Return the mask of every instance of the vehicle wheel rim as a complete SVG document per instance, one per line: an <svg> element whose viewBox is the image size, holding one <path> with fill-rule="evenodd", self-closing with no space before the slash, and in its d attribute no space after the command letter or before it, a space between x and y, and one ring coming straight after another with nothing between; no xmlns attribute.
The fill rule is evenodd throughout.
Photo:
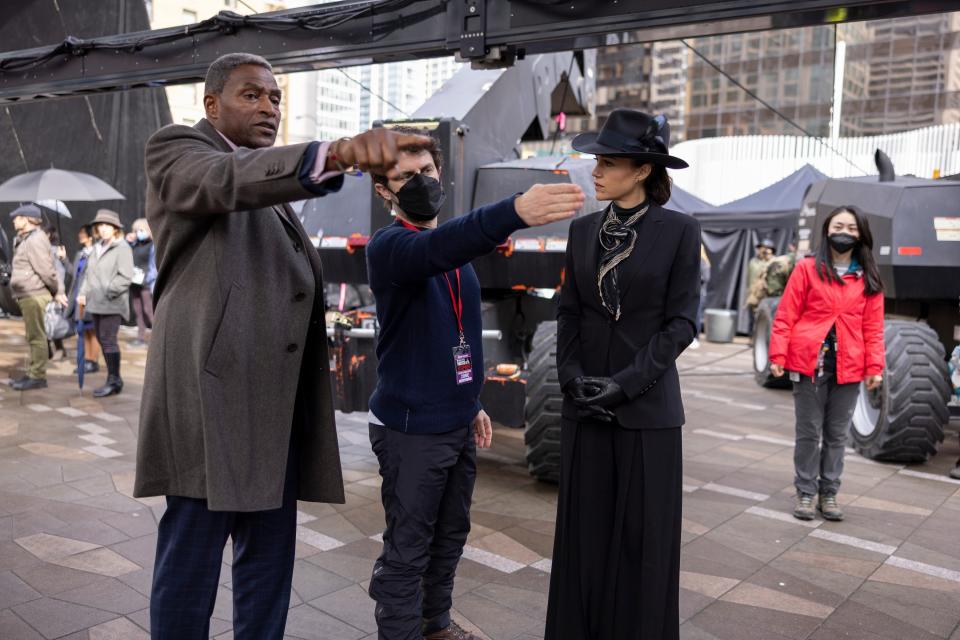
<svg viewBox="0 0 960 640"><path fill-rule="evenodd" d="M768 363L768 337L767 333L766 320L757 320L754 344L754 363L756 372L762 372L766 370Z"/></svg>
<svg viewBox="0 0 960 640"><path fill-rule="evenodd" d="M862 437L869 437L874 434L878 426L880 414L882 388L874 391L868 391L864 383L861 383L852 422L855 431Z"/></svg>

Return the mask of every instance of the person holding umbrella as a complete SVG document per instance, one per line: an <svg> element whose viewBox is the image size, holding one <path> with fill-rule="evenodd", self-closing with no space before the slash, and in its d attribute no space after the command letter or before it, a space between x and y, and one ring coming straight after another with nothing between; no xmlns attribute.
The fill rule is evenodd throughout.
<svg viewBox="0 0 960 640"><path fill-rule="evenodd" d="M99 345L97 341L92 317L87 309L81 311L77 303L80 287L83 281L88 263L93 252L95 242L91 225L85 225L78 230L78 240L80 247L76 253L72 263L74 267L72 284L69 296L69 304L66 315L73 320L77 327L78 339L78 354L82 351L84 357L78 357L78 367L73 373L80 374L79 367L83 367L85 373L94 373L99 371Z"/></svg>
<svg viewBox="0 0 960 640"><path fill-rule="evenodd" d="M14 389L22 391L47 387L46 369L49 358L47 338L44 328L44 312L53 295L62 305L67 301L62 288L62 282L58 279L50 243L45 233L41 230L42 216L40 209L34 203L18 207L10 215L17 233L14 249L10 287L20 307L25 324L26 338L30 348L30 357L25 376L10 384Z"/></svg>
<svg viewBox="0 0 960 640"><path fill-rule="evenodd" d="M51 247L51 251L58 280L58 288L65 292L71 288L72 282L73 265L68 261L66 249L61 243L60 235L56 227L47 222L43 227L44 232L48 237ZM59 360L67 360L69 357L63 341L65 338L48 335L48 353L51 360L56 353ZM65 304L61 311L65 311Z"/></svg>
<svg viewBox="0 0 960 640"><path fill-rule="evenodd" d="M98 398L120 393L124 387L120 374L120 351L117 337L121 322L129 318L129 290L133 275L133 255L130 247L123 238L121 221L117 213L107 209L99 209L93 223L97 241L90 257L76 303L81 307L85 307L92 315L96 334L107 365L108 375L105 385L96 389L92 395Z"/></svg>

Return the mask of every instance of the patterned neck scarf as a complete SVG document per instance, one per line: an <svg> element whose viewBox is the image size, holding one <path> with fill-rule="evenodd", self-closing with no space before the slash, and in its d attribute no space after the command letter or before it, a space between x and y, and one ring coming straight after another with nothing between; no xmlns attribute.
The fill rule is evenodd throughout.
<svg viewBox="0 0 960 640"><path fill-rule="evenodd" d="M611 204L605 212L599 235L601 251L598 273L598 287L602 303L615 320L619 320L621 312L620 307L620 293L618 283L618 272L616 267L630 256L636 244L637 232L634 226L649 210L649 203L625 220L621 220Z"/></svg>

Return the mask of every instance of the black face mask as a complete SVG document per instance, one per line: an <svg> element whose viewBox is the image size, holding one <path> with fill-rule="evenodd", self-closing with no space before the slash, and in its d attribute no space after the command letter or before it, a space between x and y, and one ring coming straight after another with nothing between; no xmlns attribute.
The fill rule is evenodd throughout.
<svg viewBox="0 0 960 640"><path fill-rule="evenodd" d="M851 234L845 233L836 233L828 235L828 240L831 247L839 253L843 254L853 249L859 244L859 240Z"/></svg>
<svg viewBox="0 0 960 640"><path fill-rule="evenodd" d="M420 222L428 222L436 218L445 199L445 194L441 184L438 180L421 174L417 174L405 183L395 194L397 196L400 209L412 220Z"/></svg>

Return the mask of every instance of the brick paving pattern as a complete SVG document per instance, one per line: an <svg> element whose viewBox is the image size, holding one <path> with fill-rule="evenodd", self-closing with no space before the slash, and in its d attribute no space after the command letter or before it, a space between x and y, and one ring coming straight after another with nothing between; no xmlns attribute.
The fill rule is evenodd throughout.
<svg viewBox="0 0 960 640"><path fill-rule="evenodd" d="M681 637L687 640L960 639L960 484L945 477L958 453L956 424L931 462L906 468L848 455L840 501L848 516L844 523L802 522L792 519L792 400L788 392L759 389L753 382L745 343L730 345L708 345L684 355L681 363L688 422L684 430L684 502L681 613ZM22 394L0 387L0 639L9 640L56 638L103 640L148 638L148 601L157 521L163 510L163 500L131 498L139 395L146 352L124 346L124 393L98 402L88 392L102 382L103 374L88 376L86 393L78 393L70 361L52 364L49 389ZM482 452L473 513L474 525L457 580L454 616L463 626L490 640L542 639L557 488L532 481L524 467L522 431L498 427L493 450ZM349 640L376 638L372 604L365 591L383 527L377 467L368 442L364 415L337 415L347 494L346 505L300 504L297 561L286 637L300 639ZM0 320L0 374L19 374L25 352L21 322ZM230 548L226 549L211 637L231 639Z"/></svg>

